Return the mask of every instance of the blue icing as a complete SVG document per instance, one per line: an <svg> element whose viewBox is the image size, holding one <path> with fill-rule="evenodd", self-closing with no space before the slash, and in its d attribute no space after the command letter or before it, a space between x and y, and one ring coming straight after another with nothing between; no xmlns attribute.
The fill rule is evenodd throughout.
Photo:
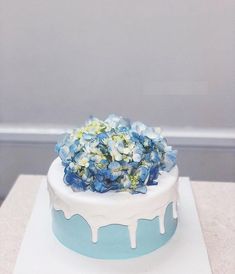
<svg viewBox="0 0 235 274"><path fill-rule="evenodd" d="M128 227L123 225L112 224L99 228L98 233L98 241L94 244L91 239L91 230L89 225L84 218L79 215L74 215L69 219L65 219L63 211L52 209L53 231L58 240L65 246L83 255L101 259L125 259L132 258L146 254L159 248L167 242L171 238L175 231L177 224L177 220L173 218L172 209L172 203L168 205L165 214L165 233L160 235L159 224L159 218L157 217L151 220L141 219L138 222L136 238L137 240L137 248L131 248Z"/></svg>

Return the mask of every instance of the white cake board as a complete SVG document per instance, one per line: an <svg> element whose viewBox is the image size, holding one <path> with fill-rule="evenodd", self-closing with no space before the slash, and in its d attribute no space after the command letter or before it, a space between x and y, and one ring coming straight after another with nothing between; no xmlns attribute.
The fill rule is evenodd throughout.
<svg viewBox="0 0 235 274"><path fill-rule="evenodd" d="M27 227L16 264L14 274L112 274L176 274L211 274L207 253L202 234L189 179L185 178L181 178L180 183L180 190L179 223L175 234L169 242L161 248L147 255L138 258L126 260L99 260L86 257L81 255L66 248L58 242L52 233L51 228L51 217L49 207L49 199L45 179L41 184L28 226Z"/></svg>

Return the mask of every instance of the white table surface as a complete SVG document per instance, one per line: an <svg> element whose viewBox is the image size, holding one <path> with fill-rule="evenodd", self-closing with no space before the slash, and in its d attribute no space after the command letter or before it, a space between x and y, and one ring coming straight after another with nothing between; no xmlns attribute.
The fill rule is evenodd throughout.
<svg viewBox="0 0 235 274"><path fill-rule="evenodd" d="M202 227L204 237L211 265L212 270L214 274L235 274L235 183L215 182L193 181L192 186ZM0 274L9 274L13 272L17 256L27 223L29 219L38 189L43 176L27 175L20 175L12 189L0 208Z"/></svg>

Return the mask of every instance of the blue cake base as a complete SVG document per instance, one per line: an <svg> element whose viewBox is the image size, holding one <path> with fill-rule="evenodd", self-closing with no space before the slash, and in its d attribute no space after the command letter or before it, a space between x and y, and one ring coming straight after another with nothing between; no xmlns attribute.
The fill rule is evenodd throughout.
<svg viewBox="0 0 235 274"><path fill-rule="evenodd" d="M175 231L177 226L177 219L173 219L173 214L172 203L168 205L165 214L165 233L161 235L159 228L159 218L157 217L151 220L141 219L138 222L136 237L137 241L137 248L131 248L128 227L123 225L115 224L110 225L99 228L98 233L98 243L93 243L91 239L91 230L89 225L83 217L79 215L75 215L68 219L65 218L63 211L52 209L52 226L54 234L59 241L65 246L83 255L100 259L128 259L144 255L153 251L161 247L171 238Z"/></svg>

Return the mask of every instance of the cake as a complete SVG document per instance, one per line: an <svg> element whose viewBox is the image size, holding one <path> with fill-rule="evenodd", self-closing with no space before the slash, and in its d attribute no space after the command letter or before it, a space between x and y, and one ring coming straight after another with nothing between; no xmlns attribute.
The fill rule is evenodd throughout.
<svg viewBox="0 0 235 274"><path fill-rule="evenodd" d="M168 145L159 128L149 127L139 122L132 123L128 120L111 114L105 121L92 117L88 120L84 126L65 134L56 146L58 157L54 160L49 169L47 178L52 214L52 230L56 238L66 247L83 255L100 259L127 259L147 254L163 246L173 235L177 226L178 174L178 169L176 165L176 151Z"/></svg>

